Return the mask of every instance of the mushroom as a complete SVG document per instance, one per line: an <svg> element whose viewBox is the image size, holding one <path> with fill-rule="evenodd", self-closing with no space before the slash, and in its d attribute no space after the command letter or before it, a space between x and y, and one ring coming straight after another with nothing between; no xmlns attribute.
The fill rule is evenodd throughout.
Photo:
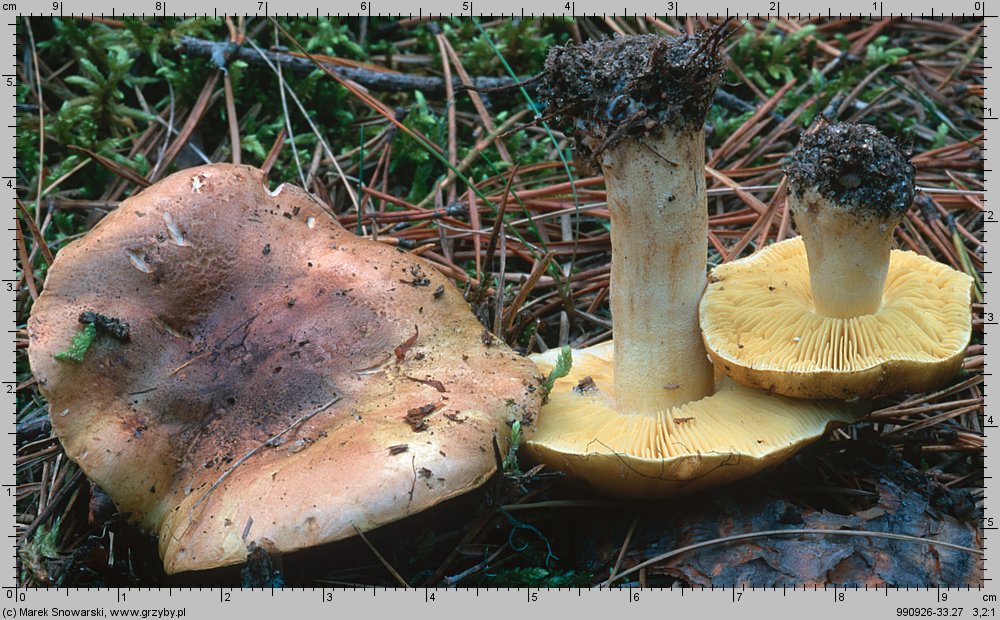
<svg viewBox="0 0 1000 620"><path fill-rule="evenodd" d="M553 49L548 56L541 91L550 108L575 118L578 163L603 168L611 217L612 269L609 293L615 342L573 352L571 373L555 383L525 449L538 460L568 473L603 493L622 496L673 495L742 478L779 461L822 435L830 423L855 421L861 407L827 402L802 402L725 383L717 385L699 333L697 308L706 280L707 205L704 170L704 119L724 67L718 49L724 37L720 29L707 34L680 37L634 36ZM555 367L556 351L533 358L544 371Z"/></svg>
<svg viewBox="0 0 1000 620"><path fill-rule="evenodd" d="M829 124L804 137L786 169L789 181L788 203L801 237L774 244L752 256L715 268L700 307L705 345L718 368L742 384L802 398L867 398L881 394L931 389L959 371L971 333L971 277L916 253L891 249L893 233L914 198L914 169L898 145L869 125Z"/></svg>
<svg viewBox="0 0 1000 620"><path fill-rule="evenodd" d="M481 327L454 285L424 260L347 232L302 189L285 184L270 192L260 169L221 164L182 170L125 201L86 235L59 251L29 319L29 358L42 393L49 401L53 428L69 455L137 524L158 534L160 553L168 574L243 562L249 543L269 540L277 551L286 552L348 537L418 512L482 485L495 471L493 437L504 447L514 421L529 425L541 400L536 368L501 344L484 345ZM127 325L127 340L99 331L80 363L55 358L79 333L78 316L85 313Z"/></svg>

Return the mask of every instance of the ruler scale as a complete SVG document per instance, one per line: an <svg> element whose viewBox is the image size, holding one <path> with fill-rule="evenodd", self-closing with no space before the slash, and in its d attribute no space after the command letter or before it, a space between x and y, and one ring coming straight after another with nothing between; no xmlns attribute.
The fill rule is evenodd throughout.
<svg viewBox="0 0 1000 620"><path fill-rule="evenodd" d="M862 618L917 617L996 618L1000 591L993 584L989 540L1000 527L992 492L992 436L1000 424L987 397L984 415L984 511L981 527L983 584L977 587L891 587L796 586L760 588L748 585L684 588L629 587L597 588L498 588L286 587L259 589L178 587L128 588L18 588L18 549L15 531L17 432L16 420L9 429L12 452L11 473L3 479L10 515L7 527L12 570L0 572L0 602L4 618L41 617L130 617L155 618L266 617L281 614L415 614L419 616L473 614L496 618L518 614L582 613L588 617L619 613L720 617L749 614L749 618L779 617L842 618L847 614ZM452 18L566 19L573 16L640 15L698 15L716 18L755 19L800 18L881 20L900 16L939 20L980 18L985 74L982 115L988 139L1000 113L992 109L991 33L1000 8L1000 0L960 0L950 3L847 0L832 7L815 2L765 0L636 2L615 6L584 0L543 0L529 4L475 0L429 0L416 5L396 0L353 0L327 5L291 0L219 0L209 3L186 0L68 0L40 2L1 2L4 36L11 58L0 75L12 113L4 139L6 163L0 185L10 198L15 220L9 224L15 261L4 277L8 315L16 318L7 329L10 356L4 391L11 409L17 412L15 356L18 327L15 295L19 284L18 253L15 235L29 233L18 230L16 199L19 182L16 143L18 112L14 102L19 78L17 38L24 35L20 22L23 17L68 17L135 18L248 16L258 18L296 15L303 19L365 17L372 20L444 16ZM990 196L994 175L987 157L988 140L981 147L986 187L983 260L997 231ZM983 339L988 352L996 339L992 312L984 312ZM990 308L990 263L982 273L985 308ZM992 376L986 356L982 393L991 394Z"/></svg>

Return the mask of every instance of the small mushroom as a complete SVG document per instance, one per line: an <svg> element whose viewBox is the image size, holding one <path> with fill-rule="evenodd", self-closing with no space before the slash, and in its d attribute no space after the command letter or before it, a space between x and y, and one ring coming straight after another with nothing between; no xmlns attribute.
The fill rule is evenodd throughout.
<svg viewBox="0 0 1000 620"><path fill-rule="evenodd" d="M612 265L610 289L614 342L574 352L570 375L556 381L525 449L538 460L566 472L604 494L635 497L676 495L746 477L784 459L823 434L829 425L857 420L862 406L788 399L725 382L717 385L698 329L698 303L706 282L707 204L704 171L704 120L723 69L719 48L724 38L721 31L682 37L634 36L551 50L540 89L549 106L573 118L578 149L574 157L604 169L611 220ZM532 358L545 372L556 365L555 351ZM575 389L587 378L587 390Z"/></svg>
<svg viewBox="0 0 1000 620"><path fill-rule="evenodd" d="M503 446L514 420L528 425L540 402L535 366L498 343L486 348L479 339L482 328L453 284L423 260L347 232L303 190L286 184L269 192L260 169L219 164L181 171L126 200L84 237L59 251L28 322L30 363L51 408L52 425L70 457L136 522L159 535L161 556L168 573L210 568L244 561L249 543L269 539L281 553L348 537L420 511L482 485L495 471L494 434ZM129 341L99 334L79 364L54 359L79 330L78 316L86 310L128 323ZM431 285L415 288L399 282L418 269ZM416 471L433 471L432 479L416 482ZM419 429L413 425L413 410L421 412ZM462 423L443 416L445 405Z"/></svg>
<svg viewBox="0 0 1000 620"><path fill-rule="evenodd" d="M774 244L750 257L716 267L699 309L705 344L717 367L740 383L795 397L845 399L931 389L959 371L971 333L971 277L913 252L891 249L893 233L914 196L913 167L898 146L870 125L831 124L804 137L787 168L790 189L788 202L801 237Z"/></svg>

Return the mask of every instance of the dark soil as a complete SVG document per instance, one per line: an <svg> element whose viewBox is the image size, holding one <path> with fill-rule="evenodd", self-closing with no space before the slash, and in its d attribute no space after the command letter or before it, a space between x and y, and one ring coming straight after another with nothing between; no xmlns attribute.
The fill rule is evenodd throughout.
<svg viewBox="0 0 1000 620"><path fill-rule="evenodd" d="M607 506L546 507L508 512L499 506L520 503L510 479L498 478L481 489L366 534L369 542L412 585L497 585L497 579L515 579L519 573L510 567L533 563L553 575L575 575L577 585L594 585L608 577L628 538L617 575L668 551L707 541L709 545L652 564L643 579L633 572L616 581L616 585L683 586L741 585L770 586L817 583L845 586L975 586L981 583L980 557L940 543L980 549L979 510L969 489L949 488L907 462L867 426L851 442L821 440L780 466L737 485L663 502L607 502ZM282 555L266 543L251 546L246 564L172 576L164 575L154 539L128 524L124 515L100 516L80 515L93 525L72 552L36 561L54 583L63 586L230 586L257 587L373 584L390 587L399 585L359 537ZM541 476L525 479L532 495L545 488L545 497L569 503L592 498L568 483ZM455 578L506 542L512 553L464 579ZM739 540L731 537L773 530L790 530L788 534ZM846 536L838 530L870 531L870 536ZM86 513L87 502L76 504L74 512ZM880 534L903 534L908 540L891 539ZM466 552L451 555L457 545ZM812 534L795 534L805 528Z"/></svg>
<svg viewBox="0 0 1000 620"><path fill-rule="evenodd" d="M693 496L681 505L639 512L640 520L622 564L622 571L671 550L706 541L721 542L650 566L647 573L648 584L699 586L752 584L765 587L809 583L832 583L844 586L975 586L983 580L979 556L938 544L943 543L978 549L982 545L976 525L980 516L968 491L947 488L902 459L871 430L863 427L849 447L822 441L780 467L733 488ZM592 540L607 541L595 553L618 553L630 513L616 524L609 518L595 528ZM724 539L748 533L802 528L815 531L811 534L764 537L721 543ZM845 536L843 530L872 532L871 536ZM885 538L880 533L910 536L908 540ZM853 488L841 486L844 475L854 480Z"/></svg>
<svg viewBox="0 0 1000 620"><path fill-rule="evenodd" d="M789 190L797 196L813 187L823 197L836 203L856 210L862 214L884 219L901 217L913 201L915 169L901 146L872 126L864 124L837 123L821 125L814 133L804 135L785 170L789 178Z"/></svg>
<svg viewBox="0 0 1000 620"><path fill-rule="evenodd" d="M127 322L98 313L88 311L80 314L79 318L79 322L85 324L94 324L97 330L108 334L121 341L126 342L130 341L130 327Z"/></svg>
<svg viewBox="0 0 1000 620"><path fill-rule="evenodd" d="M553 48L547 58L540 93L548 114L573 119L577 145L574 158L579 168L596 170L601 153L626 138L654 134L669 126L677 132L701 129L725 67L718 49L726 37L725 29L720 27L697 35L666 38L653 35L630 36Z"/></svg>

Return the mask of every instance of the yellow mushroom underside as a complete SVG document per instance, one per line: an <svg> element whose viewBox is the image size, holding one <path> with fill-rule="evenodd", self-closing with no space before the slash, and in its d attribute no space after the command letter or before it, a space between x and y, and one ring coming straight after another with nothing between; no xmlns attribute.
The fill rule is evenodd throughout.
<svg viewBox="0 0 1000 620"><path fill-rule="evenodd" d="M905 390L921 390L947 379L959 369L971 332L970 297L971 277L913 252L893 250L881 306L876 313L850 318L830 318L814 313L806 254L800 237L769 246L749 258L715 268L701 305L701 323L706 347L719 369L741 383L793 396L815 398L846 398Z"/></svg>
<svg viewBox="0 0 1000 620"><path fill-rule="evenodd" d="M536 430L527 437L525 448L534 458L587 483L596 490L607 495L642 497L678 495L744 478L777 463L805 445L819 438L831 424L855 422L863 413L862 407L824 401L799 401L746 388L722 379L715 394L653 415L622 414L614 411L613 346L611 342L575 352L571 374L557 381L540 415ZM557 351L532 357L544 373L552 369Z"/></svg>

